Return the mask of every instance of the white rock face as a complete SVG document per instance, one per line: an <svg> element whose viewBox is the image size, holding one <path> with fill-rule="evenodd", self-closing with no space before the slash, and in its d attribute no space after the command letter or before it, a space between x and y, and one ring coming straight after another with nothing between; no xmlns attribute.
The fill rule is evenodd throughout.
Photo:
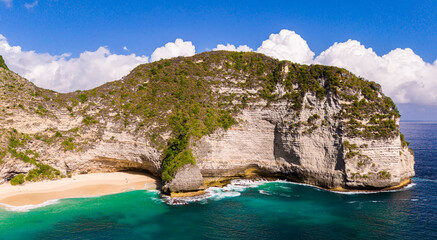
<svg viewBox="0 0 437 240"><path fill-rule="evenodd" d="M222 130L208 136L203 137L196 145L194 153L203 176L230 176L243 173L246 169L254 167L273 175L279 175L290 179L328 188L342 187L347 188L380 188L397 185L414 176L414 159L407 147L402 147L399 135L393 139L371 140L360 138L347 138L342 130L344 124L333 116L341 110L340 104L332 99L317 100L314 95L306 94L304 101L306 106L299 116L288 115L285 102L266 108L255 106L243 111L238 117L240 121L238 125L234 126L226 132ZM299 121L306 122L308 118L315 114L319 115L318 126L310 132L305 130L308 126L289 127ZM343 144L345 141L360 146L359 154L351 158L346 157L348 151ZM320 124L323 118L325 124Z"/></svg>
<svg viewBox="0 0 437 240"><path fill-rule="evenodd" d="M209 136L204 136L196 145L194 154L196 155L197 163L200 167L204 176L209 176L222 175L231 176L253 165L257 165L277 167L274 156L274 130L275 126L262 118L261 112L253 112L245 111L240 117L241 123L231 128L226 131L220 130Z"/></svg>
<svg viewBox="0 0 437 240"><path fill-rule="evenodd" d="M345 158L345 165L347 182L345 186L352 187L367 187L365 186L379 187L390 186L398 184L404 180L411 178L415 175L414 168L414 157L407 147L402 147L401 144L400 138L366 141L362 139L353 138L348 141L355 143L359 146L365 146L359 149L361 149L362 156L356 156L352 158ZM384 173L390 174L390 177L385 174Z"/></svg>
<svg viewBox="0 0 437 240"><path fill-rule="evenodd" d="M24 152L28 149L30 144L32 151L38 152L43 164L47 164L59 170L63 175L72 174L79 174L99 172L111 172L125 170L144 170L150 172L158 177L161 165L160 156L162 152L150 146L150 142L126 130L119 130L123 127L108 121L107 128L90 127L85 135L76 134L74 141L77 146L75 150L65 150L62 144L62 139L53 138L52 142L49 145L41 141L33 140L26 146L19 147L18 150ZM34 114L29 114L18 109L14 109L14 115L6 115L4 120L0 119L0 125L4 124L4 121L8 122L9 129L16 129L19 133L29 134L42 133L52 137L56 131L70 131L79 127L83 128L80 121L61 111L56 112L56 118L47 118ZM0 184L9 180L17 174L21 173L25 174L36 166L14 158L7 154L3 160L5 163L0 165ZM9 132L1 134L4 139L3 145L7 145ZM51 128L55 130L48 130Z"/></svg>

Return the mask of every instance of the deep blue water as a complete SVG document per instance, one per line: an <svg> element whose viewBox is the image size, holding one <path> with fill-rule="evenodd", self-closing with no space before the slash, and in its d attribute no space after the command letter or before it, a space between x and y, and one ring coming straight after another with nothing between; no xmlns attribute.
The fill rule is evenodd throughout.
<svg viewBox="0 0 437 240"><path fill-rule="evenodd" d="M217 188L209 189L210 198L183 205L169 205L161 201L157 192L147 191L135 191L95 198L66 199L54 204L23 212L0 210L0 239L421 239L437 239L437 123L407 123L403 122L400 127L416 154L416 176L411 187L401 191L370 194L341 194L329 192L312 187L284 182L245 182L235 183L223 189Z"/></svg>

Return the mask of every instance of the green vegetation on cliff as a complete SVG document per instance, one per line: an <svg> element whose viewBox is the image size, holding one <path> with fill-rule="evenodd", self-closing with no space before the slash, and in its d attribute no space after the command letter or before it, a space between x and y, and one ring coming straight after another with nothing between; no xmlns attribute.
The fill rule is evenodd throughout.
<svg viewBox="0 0 437 240"><path fill-rule="evenodd" d="M0 67L5 69L9 70L2 56L0 56Z"/></svg>
<svg viewBox="0 0 437 240"><path fill-rule="evenodd" d="M13 185L19 185L24 183L24 176L23 174L19 174L17 175L13 178L12 178L10 182L12 186Z"/></svg>
<svg viewBox="0 0 437 240"><path fill-rule="evenodd" d="M24 150L24 149L28 141L33 141L33 137L31 135L20 133L14 129L8 133L10 134L9 140L8 151L11 157L18 159L26 163L34 166L35 167L26 174L28 175L21 174L17 175L11 180L11 184L15 185L24 183L24 179L27 181L38 181L48 179L55 179L60 177L60 171L54 168L49 165L41 163L37 159L39 158L39 154L29 149ZM59 136L60 134L58 131L55 135Z"/></svg>
<svg viewBox="0 0 437 240"><path fill-rule="evenodd" d="M171 181L179 168L186 164L196 164L192 149L194 142L204 136L212 133L221 128L227 130L238 122L238 115L242 110L255 107L272 108L278 103L286 103L289 112L295 116L296 122L290 123L293 127L306 126L305 134L311 134L316 128L329 126L329 121L316 114L299 121L300 112L306 107L305 98L310 95L322 101L333 101L341 104L342 109L335 117L341 120L340 130L348 137L373 138L388 138L397 136L399 132L397 121L399 114L390 98L384 96L379 85L360 78L341 68L318 65L308 66L274 59L258 53L246 52L215 51L198 54L192 57L180 57L141 65L137 67L121 80L108 83L92 90L61 94L39 88L10 71L0 70L0 95L5 99L2 111L6 115L19 111L37 115L42 118L58 120L55 112L60 112L81 125L74 131L55 132L53 136L48 136L46 132L32 137L47 144L58 144L63 151L77 151L100 139L109 123L120 131L128 131L137 137L149 140L149 144L162 152L162 181ZM21 141L17 134L11 134L11 147L7 149L11 156L33 164L36 168L25 178L31 180L58 177L57 170L40 164L35 156L25 153L26 141ZM76 141L73 137L83 135L89 136L84 142ZM351 150L349 156L356 152Z"/></svg>

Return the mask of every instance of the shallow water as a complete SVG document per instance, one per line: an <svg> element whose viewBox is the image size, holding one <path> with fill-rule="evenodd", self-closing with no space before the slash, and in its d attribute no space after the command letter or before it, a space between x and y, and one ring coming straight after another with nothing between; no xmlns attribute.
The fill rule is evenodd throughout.
<svg viewBox="0 0 437 240"><path fill-rule="evenodd" d="M208 190L208 198L195 198L187 205L170 205L163 202L156 191L135 191L94 198L83 198L59 200L54 204L29 210L25 212L0 210L0 239L146 239L150 238L169 239L373 239L437 239L437 209L437 124L413 123L401 123L401 128L416 154L416 177L410 187L400 191L371 194L344 194L329 192L309 186L283 182L260 182L240 181L223 188L212 188Z"/></svg>

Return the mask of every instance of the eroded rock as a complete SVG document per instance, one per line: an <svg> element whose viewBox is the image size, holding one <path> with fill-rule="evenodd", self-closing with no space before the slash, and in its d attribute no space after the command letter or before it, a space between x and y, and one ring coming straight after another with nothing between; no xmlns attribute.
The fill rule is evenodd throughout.
<svg viewBox="0 0 437 240"><path fill-rule="evenodd" d="M164 185L163 190L165 192L182 192L195 191L199 190L203 188L203 177L199 168L197 165L187 164L180 168L177 172L174 178L169 182Z"/></svg>

